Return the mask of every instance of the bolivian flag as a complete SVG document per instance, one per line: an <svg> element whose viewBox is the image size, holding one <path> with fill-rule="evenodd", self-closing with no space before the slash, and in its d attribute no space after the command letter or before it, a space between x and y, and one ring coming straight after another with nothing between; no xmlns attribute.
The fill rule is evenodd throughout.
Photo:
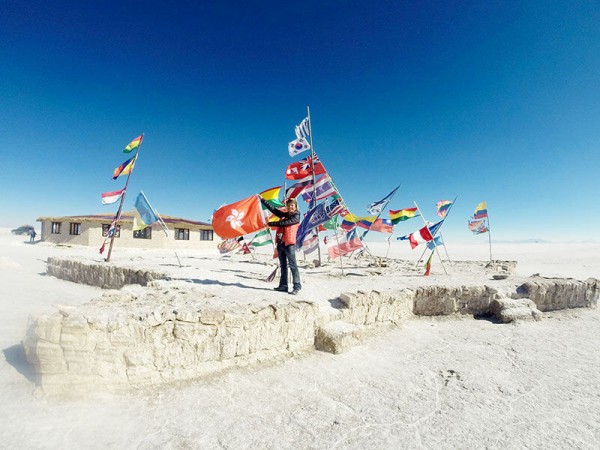
<svg viewBox="0 0 600 450"><path fill-rule="evenodd" d="M129 153L140 146L144 135L141 135L137 137L127 145L123 151L123 153Z"/></svg>
<svg viewBox="0 0 600 450"><path fill-rule="evenodd" d="M417 208L405 208L407 209L395 210L389 210L390 218L394 226L398 223L415 217Z"/></svg>

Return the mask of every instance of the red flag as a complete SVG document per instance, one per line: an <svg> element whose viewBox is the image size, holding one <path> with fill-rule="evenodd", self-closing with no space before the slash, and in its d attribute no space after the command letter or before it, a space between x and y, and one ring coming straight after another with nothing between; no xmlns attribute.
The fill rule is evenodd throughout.
<svg viewBox="0 0 600 450"><path fill-rule="evenodd" d="M312 178L311 161L310 156L299 161L293 163L288 166L286 170L286 179L293 180L302 180ZM326 174L324 167L316 156L313 160L315 176L323 174Z"/></svg>
<svg viewBox="0 0 600 450"><path fill-rule="evenodd" d="M242 253L245 255L251 253L251 251L249 247L245 242L242 247Z"/></svg>
<svg viewBox="0 0 600 450"><path fill-rule="evenodd" d="M409 235L409 240L412 250L419 245L419 243L429 242L429 241L433 240L433 237L428 226L424 226L424 227L417 231Z"/></svg>
<svg viewBox="0 0 600 450"><path fill-rule="evenodd" d="M335 259L339 256L352 252L363 247L363 245L359 237L354 233L350 236L345 236L339 240L340 242L338 246L337 241L332 240L333 244L328 247L328 253L331 259Z"/></svg>
<svg viewBox="0 0 600 450"><path fill-rule="evenodd" d="M215 233L223 239L238 237L263 229L266 225L258 195L255 195L248 198L244 199L232 204L223 206L214 212L212 222Z"/></svg>

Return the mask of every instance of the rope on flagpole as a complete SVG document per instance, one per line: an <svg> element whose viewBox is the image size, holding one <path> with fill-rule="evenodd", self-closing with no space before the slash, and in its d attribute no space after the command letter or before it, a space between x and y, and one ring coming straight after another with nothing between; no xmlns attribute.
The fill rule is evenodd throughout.
<svg viewBox="0 0 600 450"><path fill-rule="evenodd" d="M115 220L115 228L112 235L107 256L105 261L109 263L111 255L119 219L120 219L126 195L127 188L132 174L134 169L137 162L137 158L141 149L144 137L144 133L142 133L140 143L137 148L136 153L134 157L133 166L129 172L127 177L126 184L123 190L123 195L121 196L121 200L117 214Z"/></svg>

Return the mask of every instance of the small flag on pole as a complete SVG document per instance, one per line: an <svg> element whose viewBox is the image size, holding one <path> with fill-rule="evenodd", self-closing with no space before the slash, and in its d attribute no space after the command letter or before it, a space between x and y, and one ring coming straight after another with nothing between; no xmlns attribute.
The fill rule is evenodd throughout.
<svg viewBox="0 0 600 450"><path fill-rule="evenodd" d="M143 139L143 135L141 135L137 137L132 141L124 148L123 153L129 153L140 146Z"/></svg>
<svg viewBox="0 0 600 450"><path fill-rule="evenodd" d="M289 155L292 157L300 153L311 149L310 145L306 139L304 138L299 138L289 143L288 148Z"/></svg>
<svg viewBox="0 0 600 450"><path fill-rule="evenodd" d="M425 270L424 276L429 276L430 274L432 262L433 250L432 251L424 267L425 267L426 272Z"/></svg>
<svg viewBox="0 0 600 450"><path fill-rule="evenodd" d="M387 205L393 196L400 186L397 186L396 188L380 201L374 202L368 205L367 209L370 214L378 216Z"/></svg>
<svg viewBox="0 0 600 450"><path fill-rule="evenodd" d="M130 173L133 169L135 165L135 162L137 158L137 155L136 155L123 163L113 171L113 180L117 178L122 175L126 175Z"/></svg>
<svg viewBox="0 0 600 450"><path fill-rule="evenodd" d="M390 219L394 225L398 224L399 222L407 220L416 217L417 207L413 208L407 208L399 210L389 210Z"/></svg>
<svg viewBox="0 0 600 450"><path fill-rule="evenodd" d="M116 202L120 199L122 195L125 190L124 189L120 190L111 192L106 192L101 194L101 201L103 205L110 204L112 204Z"/></svg>
<svg viewBox="0 0 600 450"><path fill-rule="evenodd" d="M436 205L437 211L437 215L442 218L445 218L448 211L452 204L452 201L443 200L442 201L438 201Z"/></svg>
<svg viewBox="0 0 600 450"><path fill-rule="evenodd" d="M474 217L472 218L477 219L482 219L488 217L486 201L484 201L479 203L475 209Z"/></svg>
<svg viewBox="0 0 600 450"><path fill-rule="evenodd" d="M309 118L307 117L303 119L301 123L295 127L295 133L297 138L300 139L309 139L310 135L310 129Z"/></svg>
<svg viewBox="0 0 600 450"><path fill-rule="evenodd" d="M133 231L141 230L147 227L153 223L158 221L158 218L142 193L140 193L136 199L134 207L134 212L133 225L132 227Z"/></svg>
<svg viewBox="0 0 600 450"><path fill-rule="evenodd" d="M251 241L251 246L256 247L270 244L273 242L272 239L271 233L269 229L265 229L265 230L259 232L255 234Z"/></svg>

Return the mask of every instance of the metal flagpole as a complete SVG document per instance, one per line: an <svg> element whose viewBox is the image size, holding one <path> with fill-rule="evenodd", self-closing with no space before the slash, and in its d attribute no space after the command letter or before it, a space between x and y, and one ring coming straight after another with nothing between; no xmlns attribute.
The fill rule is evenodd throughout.
<svg viewBox="0 0 600 450"><path fill-rule="evenodd" d="M309 134L310 143L311 159L311 167L312 177L313 195L314 202L315 206L317 201L316 198L315 174L314 172L314 160L315 154L313 145L313 141L312 122L310 114L310 108L311 107L307 106L307 111ZM322 264L321 253L320 246L318 246L318 252L319 266L323 265ZM317 226L317 242L319 239L319 231Z"/></svg>
<svg viewBox="0 0 600 450"><path fill-rule="evenodd" d="M179 264L179 265L181 269L182 265L178 255L169 238L168 229L168 228L161 216L155 208L151 205L143 191L140 191L142 195L159 220L159 225L160 223L161 227L167 238L167 242L174 252Z"/></svg>
<svg viewBox="0 0 600 450"><path fill-rule="evenodd" d="M438 250L437 251L437 247L434 247L434 251L435 251L446 274L447 276L448 274L448 273L444 265ZM413 201L423 220L425 225L428 229L429 231L429 227L427 222L415 201Z"/></svg>
<svg viewBox="0 0 600 450"><path fill-rule="evenodd" d="M140 143L137 148L136 153L134 157L133 165L128 175L125 186L123 190L123 195L121 196L121 200L115 221L115 228L112 235L107 256L105 261L109 263L111 255L117 228L119 219L120 219L124 203L128 185L133 171L137 162L137 158L143 142L144 134L142 132Z"/></svg>
<svg viewBox="0 0 600 450"><path fill-rule="evenodd" d="M489 212L487 213L488 231L489 248L490 254L490 263L492 262L492 258L491 241L491 230L489 216ZM487 209L487 200L486 202L486 211Z"/></svg>

